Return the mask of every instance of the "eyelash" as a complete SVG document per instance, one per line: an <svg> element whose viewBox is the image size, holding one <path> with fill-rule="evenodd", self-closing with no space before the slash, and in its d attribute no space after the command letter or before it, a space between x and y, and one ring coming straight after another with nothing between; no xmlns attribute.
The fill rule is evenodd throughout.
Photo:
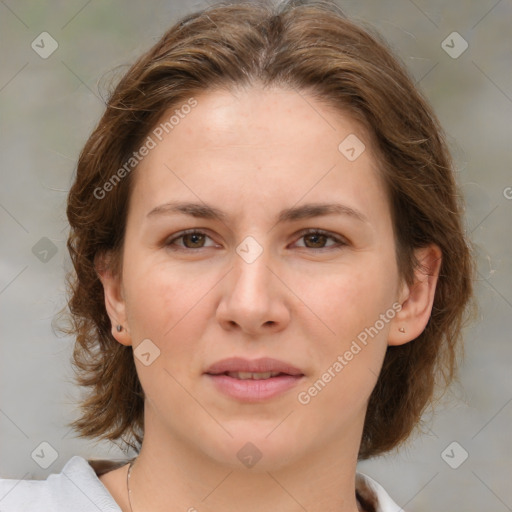
<svg viewBox="0 0 512 512"><path fill-rule="evenodd" d="M314 251L320 252L331 249L339 249L343 246L349 245L346 240L327 231L320 229L309 228L300 232L299 235L299 239L303 238L308 235L322 235L335 241L337 245L333 245L328 247L318 248L301 247L301 249L308 249ZM205 232L197 229L190 229L177 234L177 235L166 241L164 245L172 250L194 251L198 251L202 249L208 249L209 247L190 248L177 246L173 246L174 242L182 238L187 235L194 235L192 234L204 235L211 239Z"/></svg>

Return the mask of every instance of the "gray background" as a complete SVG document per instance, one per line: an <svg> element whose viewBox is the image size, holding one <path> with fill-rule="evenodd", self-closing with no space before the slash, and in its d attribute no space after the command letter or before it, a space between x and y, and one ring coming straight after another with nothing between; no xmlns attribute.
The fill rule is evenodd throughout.
<svg viewBox="0 0 512 512"><path fill-rule="evenodd" d="M0 219L2 237L0 267L1 358L0 391L0 475L5 478L43 478L60 470L73 454L114 458L125 456L115 445L75 439L66 423L76 416L75 402L81 392L73 386L70 361L73 339L56 336L51 327L52 316L64 305L64 273L70 265L65 244L67 232L65 203L78 153L102 112L101 90L182 15L207 4L198 2L133 2L85 0L39 2L0 0L0 68L1 156ZM510 141L512 110L512 0L452 1L403 0L389 1L338 1L346 13L377 28L401 57L432 104L446 130L457 167L457 177L467 200L466 227L477 248L479 271L476 287L480 309L479 319L466 330L466 356L459 383L431 415L426 415L425 435L416 437L399 452L360 464L359 469L379 481L400 506L411 512L433 510L512 510L512 448L509 436L512 412L510 320L512 315L511 258L512 185ZM58 42L58 49L46 59L41 58L30 45L45 30ZM456 30L470 45L457 59L449 56L440 43ZM45 470L30 457L43 441L51 444L59 457ZM453 440L458 443L445 459L457 466L466 450L470 456L455 470L440 455Z"/></svg>

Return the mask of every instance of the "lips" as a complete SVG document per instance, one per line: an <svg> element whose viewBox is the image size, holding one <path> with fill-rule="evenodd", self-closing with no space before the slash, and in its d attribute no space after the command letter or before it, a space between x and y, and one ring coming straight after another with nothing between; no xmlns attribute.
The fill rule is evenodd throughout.
<svg viewBox="0 0 512 512"><path fill-rule="evenodd" d="M304 375L300 369L286 362L271 358L262 358L254 360L250 360L243 358L235 357L219 361L209 367L205 373L212 375L218 375L225 374L231 377L244 379L251 378L246 374L253 374L257 377L261 374L260 378L266 378L278 376L280 374L294 376L300 376Z"/></svg>
<svg viewBox="0 0 512 512"><path fill-rule="evenodd" d="M220 393L239 402L254 403L266 401L281 395L298 385L304 379L304 372L289 363L270 358L262 358L254 360L249 360L237 357L222 360L210 366L205 373L205 377Z"/></svg>

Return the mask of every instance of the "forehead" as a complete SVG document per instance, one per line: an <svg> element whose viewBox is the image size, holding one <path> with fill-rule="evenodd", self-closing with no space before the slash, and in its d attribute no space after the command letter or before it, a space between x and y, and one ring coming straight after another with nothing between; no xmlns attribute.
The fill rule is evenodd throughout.
<svg viewBox="0 0 512 512"><path fill-rule="evenodd" d="M143 202L146 211L166 202L179 199L202 201L227 206L243 199L246 205L257 204L268 209L275 202L292 204L304 199L313 202L325 199L325 194L330 194L332 200L341 195L360 203L358 209L374 210L379 216L378 207L383 206L384 190L368 137L364 129L351 118L321 104L307 93L277 88L271 89L250 88L236 91L210 91L194 96L195 107L182 108L193 103L186 100L168 110L149 134L155 146L137 167L134 193L136 202ZM233 210L233 214L243 214L239 204Z"/></svg>

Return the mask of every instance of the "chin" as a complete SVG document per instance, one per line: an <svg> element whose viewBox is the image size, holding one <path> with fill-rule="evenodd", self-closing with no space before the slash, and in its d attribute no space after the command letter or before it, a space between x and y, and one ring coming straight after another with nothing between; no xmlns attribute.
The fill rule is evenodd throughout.
<svg viewBox="0 0 512 512"><path fill-rule="evenodd" d="M256 429L253 421L246 428L237 430L227 428L232 434L234 438L221 434L221 439L212 440L207 446L202 447L205 453L219 464L227 466L232 470L248 470L256 472L276 471L293 462L298 456L295 436L289 435L284 429L278 436L277 432L268 433L272 431L266 425ZM280 422L274 422L273 429Z"/></svg>

